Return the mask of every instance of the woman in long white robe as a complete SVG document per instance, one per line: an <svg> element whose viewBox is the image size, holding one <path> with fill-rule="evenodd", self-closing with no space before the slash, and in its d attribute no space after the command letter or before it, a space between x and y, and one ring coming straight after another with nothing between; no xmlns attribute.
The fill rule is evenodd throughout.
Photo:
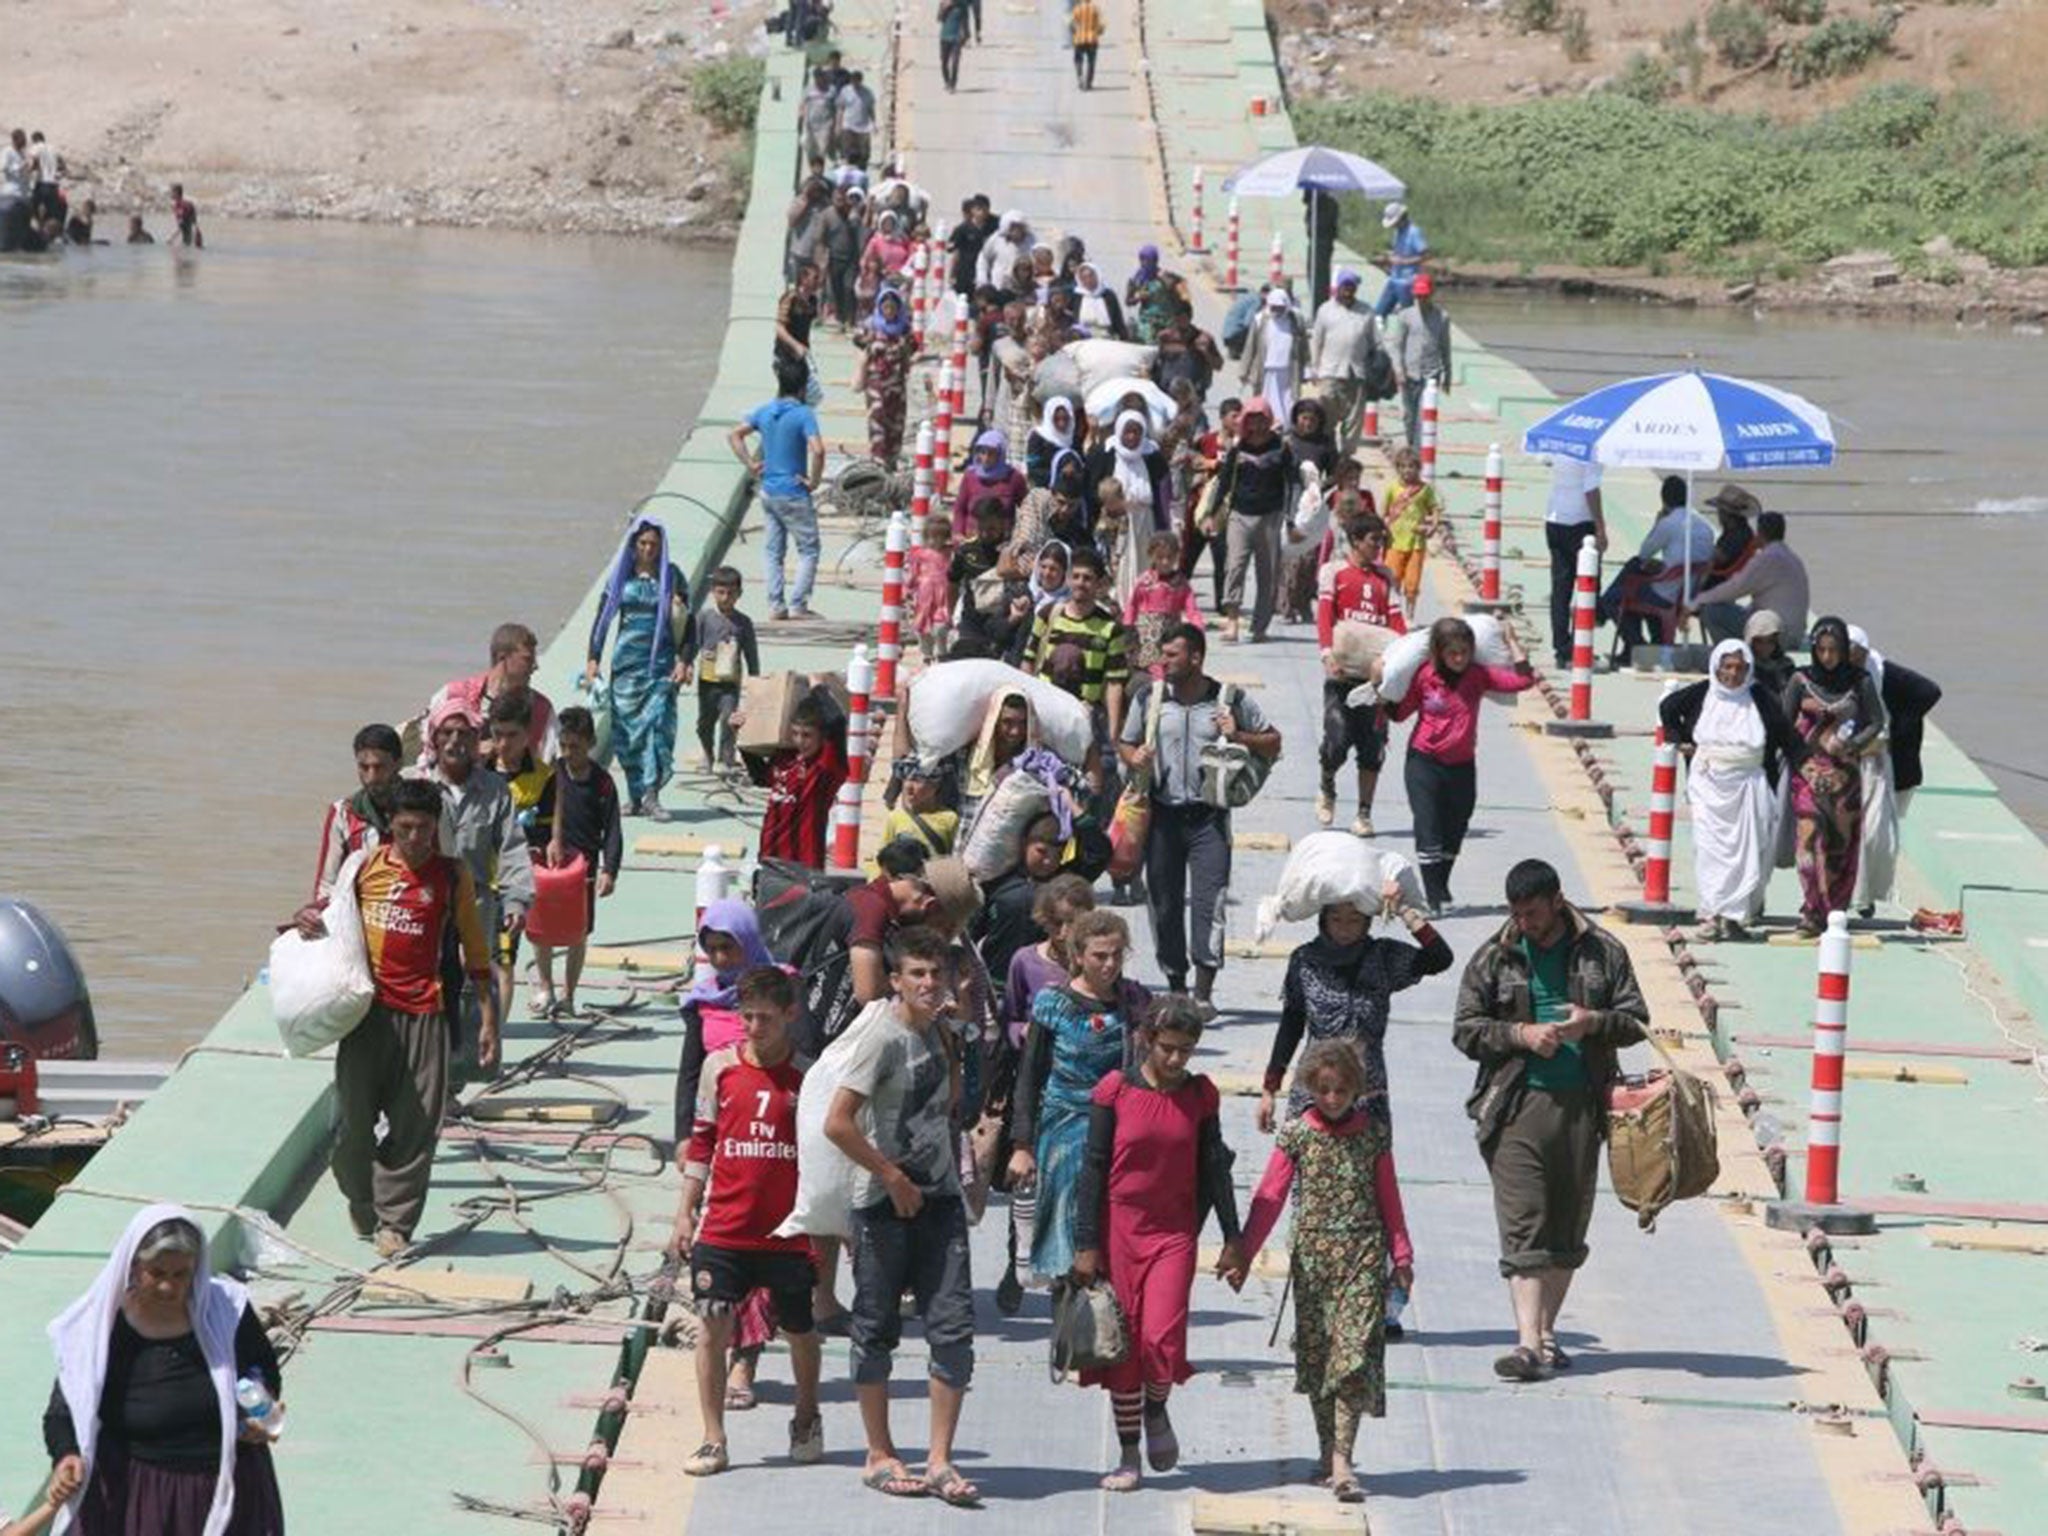
<svg viewBox="0 0 2048 1536"><path fill-rule="evenodd" d="M1707 687L1693 731L1687 793L1691 815L1696 889L1703 938L1738 937L1762 916L1777 832L1778 798L1766 771L1768 727L1751 688L1753 666L1750 652L1740 640L1724 640L1711 654Z"/></svg>

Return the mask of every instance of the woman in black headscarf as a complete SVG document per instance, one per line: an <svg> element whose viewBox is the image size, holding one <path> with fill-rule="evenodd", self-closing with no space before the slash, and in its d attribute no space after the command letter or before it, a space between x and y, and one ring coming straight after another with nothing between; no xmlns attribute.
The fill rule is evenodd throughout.
<svg viewBox="0 0 2048 1536"><path fill-rule="evenodd" d="M1854 897L1862 836L1862 756L1885 730L1885 712L1875 683L1851 658L1849 630L1843 619L1829 615L1815 623L1810 638L1811 661L1796 671L1784 694L1785 713L1806 746L1791 787L1791 808L1795 829L1795 862L1801 886L1801 935L1814 938L1824 930L1830 912L1849 910Z"/></svg>

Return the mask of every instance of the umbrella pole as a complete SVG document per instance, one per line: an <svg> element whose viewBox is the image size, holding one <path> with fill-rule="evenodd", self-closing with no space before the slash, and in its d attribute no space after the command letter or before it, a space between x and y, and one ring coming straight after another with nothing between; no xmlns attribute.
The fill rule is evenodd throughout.
<svg viewBox="0 0 2048 1536"><path fill-rule="evenodd" d="M1688 517L1682 552L1682 578L1679 599L1683 610L1690 614L1690 602L1692 595L1690 541L1689 522L1693 514L1694 484L1694 471L1689 467L1686 472L1686 510ZM1674 628L1674 639L1684 641L1683 625ZM1702 638L1705 638L1705 625L1696 615L1691 615L1692 622L1700 622Z"/></svg>

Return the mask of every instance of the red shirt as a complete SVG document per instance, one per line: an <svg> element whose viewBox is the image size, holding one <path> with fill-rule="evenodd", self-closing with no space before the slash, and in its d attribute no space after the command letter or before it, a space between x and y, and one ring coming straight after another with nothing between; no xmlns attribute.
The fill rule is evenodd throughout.
<svg viewBox="0 0 2048 1536"><path fill-rule="evenodd" d="M1407 623L1393 597L1393 578L1383 566L1358 567L1347 558L1325 566L1320 576L1316 616L1319 649L1327 650L1333 645L1335 624L1349 618L1405 633Z"/></svg>
<svg viewBox="0 0 2048 1536"><path fill-rule="evenodd" d="M696 1234L697 1240L715 1248L808 1252L806 1237L777 1238L771 1235L793 1210L797 1188L796 1106L803 1072L793 1058L766 1069L747 1060L740 1045L716 1050L705 1060L686 1158L686 1176L708 1177L708 1185Z"/></svg>
<svg viewBox="0 0 2048 1536"><path fill-rule="evenodd" d="M761 856L784 858L816 869L825 867L828 818L837 792L848 776L846 762L839 748L829 738L816 756L806 758L790 750L777 755L771 774L760 845Z"/></svg>

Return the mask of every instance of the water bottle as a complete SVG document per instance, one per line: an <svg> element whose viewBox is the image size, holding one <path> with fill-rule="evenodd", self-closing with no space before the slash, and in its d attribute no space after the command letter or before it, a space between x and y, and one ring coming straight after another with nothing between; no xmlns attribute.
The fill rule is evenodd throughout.
<svg viewBox="0 0 2048 1536"><path fill-rule="evenodd" d="M281 1433L284 1411L274 1398L265 1383L255 1376L244 1376L237 1381L235 1392L236 1400L243 1419L275 1440Z"/></svg>
<svg viewBox="0 0 2048 1536"><path fill-rule="evenodd" d="M1385 1306L1385 1321L1390 1326L1400 1326L1403 1313L1409 1299L1409 1294L1406 1288L1397 1284L1390 1283Z"/></svg>

